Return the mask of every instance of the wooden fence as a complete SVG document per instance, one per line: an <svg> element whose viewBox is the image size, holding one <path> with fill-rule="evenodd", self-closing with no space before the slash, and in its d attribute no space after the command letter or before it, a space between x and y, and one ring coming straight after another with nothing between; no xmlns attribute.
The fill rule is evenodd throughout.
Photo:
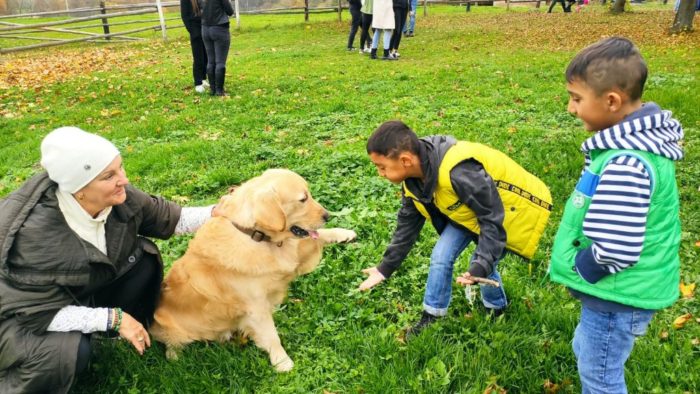
<svg viewBox="0 0 700 394"><path fill-rule="evenodd" d="M58 11L41 12L0 16L0 39L25 40L42 41L36 44L12 47L0 47L0 54L80 42L103 42L144 40L132 35L146 31L161 31L163 39L167 41L167 29L183 28L182 24L167 25L168 21L180 20L179 13L171 13L178 16L166 17L165 9L179 7L179 1L170 1L154 0L156 3L148 3L125 5L107 5L104 0L100 0L99 7L88 7ZM240 10L239 0L231 0L234 6L236 26L240 28L240 15L245 14L254 15L269 14L304 14L304 20L309 21L310 14L323 13L337 13L339 22L342 18L345 0L339 0L331 6L310 6L310 0L304 0L304 7L290 7L253 10ZM490 0L422 0L423 15L427 15L429 4L445 4L465 6L468 12L473 4L494 3ZM533 2L539 8L541 0L495 0L505 2L508 9L511 4ZM157 19L122 20L127 17L156 13ZM38 23L21 23L4 21L10 19L39 18ZM69 34L71 38L61 38L36 35L38 33L56 33ZM140 25L149 25L113 32L111 28L115 26ZM67 19L51 21L41 21L40 17L59 17L69 15ZM102 27L102 33L83 31L85 29L93 29ZM93 14L85 16L74 16L81 14ZM64 25L74 25L69 28Z"/></svg>

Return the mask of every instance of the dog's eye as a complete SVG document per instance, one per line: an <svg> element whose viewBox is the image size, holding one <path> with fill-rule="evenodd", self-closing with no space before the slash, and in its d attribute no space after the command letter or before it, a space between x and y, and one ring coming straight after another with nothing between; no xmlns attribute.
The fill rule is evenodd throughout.
<svg viewBox="0 0 700 394"><path fill-rule="evenodd" d="M302 199L300 199L300 202L305 203L308 199L308 195L305 193Z"/></svg>

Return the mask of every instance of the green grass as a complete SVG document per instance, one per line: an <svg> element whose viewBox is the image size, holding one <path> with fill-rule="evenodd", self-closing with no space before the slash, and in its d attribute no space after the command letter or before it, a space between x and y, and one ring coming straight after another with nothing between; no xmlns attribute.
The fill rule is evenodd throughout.
<svg viewBox="0 0 700 394"><path fill-rule="evenodd" d="M107 53L119 60L113 67L90 71L93 47L54 49L5 57L11 66L61 56L82 61L87 69L53 83L0 89L0 195L6 195L38 171L40 139L56 126L74 125L105 135L122 150L129 179L139 188L190 205L213 203L231 186L272 167L287 167L308 178L315 198L335 213L329 225L354 228L359 234L357 243L327 248L320 268L295 282L275 317L282 341L296 365L291 374L275 374L265 354L252 345L201 343L187 347L179 362L166 362L162 346L156 345L141 358L122 341L99 341L90 369L76 380L75 392L184 393L215 392L449 392L480 393L496 384L512 393L541 393L546 380L563 385L561 392L580 392L571 342L579 311L578 303L545 276L549 253L564 202L575 183L583 162L578 146L587 136L579 121L567 114L563 70L577 50L605 34L626 34L638 43L649 64L650 76L644 98L674 112L684 125L686 158L676 166L682 201L682 279L687 283L700 282L696 241L700 238L699 191L700 55L698 35L667 36L662 28L670 26L672 5L653 4L622 16L609 16L601 6L589 7L581 13L547 15L527 5L507 13L503 7L475 7L468 15L459 7L433 7L426 18L419 12L416 37L402 40L400 62L382 62L344 51L348 14L340 24L334 14L314 15L310 24L303 24L303 15L244 17L241 31L234 31L227 72L228 100L196 95L191 88L189 44L181 29L166 43L109 44ZM362 268L378 264L394 229L400 189L379 178L364 151L365 138L384 120L401 118L421 135L446 134L488 144L507 153L550 186L556 206L532 265L510 256L500 266L511 305L505 318L489 322L480 306L470 307L460 289L455 288L449 317L406 346L396 339L419 316L434 231L426 226L413 252L390 280L368 293L357 293ZM689 312L697 315L699 303L694 297L657 314L647 334L638 341L626 368L629 392L679 393L700 391L700 346L691 342L700 336L700 325L694 320L678 331L670 325L677 316ZM184 252L189 237L178 237L159 243L168 265ZM457 263L455 272L466 271L470 248Z"/></svg>

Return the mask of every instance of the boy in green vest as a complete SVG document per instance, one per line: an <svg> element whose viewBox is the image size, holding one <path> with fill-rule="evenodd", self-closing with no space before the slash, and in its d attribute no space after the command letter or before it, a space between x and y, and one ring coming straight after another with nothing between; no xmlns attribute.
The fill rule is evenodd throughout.
<svg viewBox="0 0 700 394"><path fill-rule="evenodd" d="M369 289L386 279L398 268L413 246L426 220L430 221L440 236L432 252L421 320L407 332L407 337L415 335L438 318L446 315L451 296L451 286L454 262L463 250L473 241L478 243L470 262L469 271L457 280L460 284L471 285L484 278L497 282L499 287L481 286L481 295L484 306L496 316L501 314L508 304L497 266L506 249L527 258L532 258L551 211L551 197L547 186L503 153L480 144L458 141L448 136L433 136L419 139L411 129L400 121L389 121L381 125L368 140L367 151L381 176L394 183L403 185L402 206L398 214L397 227L380 265L362 270L369 276L360 286L360 291Z"/></svg>
<svg viewBox="0 0 700 394"><path fill-rule="evenodd" d="M596 133L580 146L585 158L584 169L573 193L567 202L553 248L550 269L551 279L567 286L572 295L582 301L580 321L574 333L573 348L584 393L627 393L623 366L631 352L636 337L644 334L655 311L673 304L679 293L679 252L680 235L679 200L675 177L674 161L682 158L683 154L679 141L683 138L682 128L669 111L663 111L654 102L642 103L641 98L648 69L638 49L627 38L611 37L600 41L582 50L571 62L566 71L567 89L570 96L567 110L583 121L585 129Z"/></svg>

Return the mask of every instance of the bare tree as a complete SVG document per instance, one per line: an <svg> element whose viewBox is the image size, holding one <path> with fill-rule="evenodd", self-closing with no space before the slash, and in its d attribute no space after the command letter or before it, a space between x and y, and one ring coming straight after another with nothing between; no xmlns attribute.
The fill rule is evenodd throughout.
<svg viewBox="0 0 700 394"><path fill-rule="evenodd" d="M624 11L626 0L615 0L612 6L611 11L611 12L616 14L621 13L625 12Z"/></svg>
<svg viewBox="0 0 700 394"><path fill-rule="evenodd" d="M695 13L696 4L695 0L681 0L672 25L670 31L672 33L679 33L685 31L691 31L694 17Z"/></svg>

